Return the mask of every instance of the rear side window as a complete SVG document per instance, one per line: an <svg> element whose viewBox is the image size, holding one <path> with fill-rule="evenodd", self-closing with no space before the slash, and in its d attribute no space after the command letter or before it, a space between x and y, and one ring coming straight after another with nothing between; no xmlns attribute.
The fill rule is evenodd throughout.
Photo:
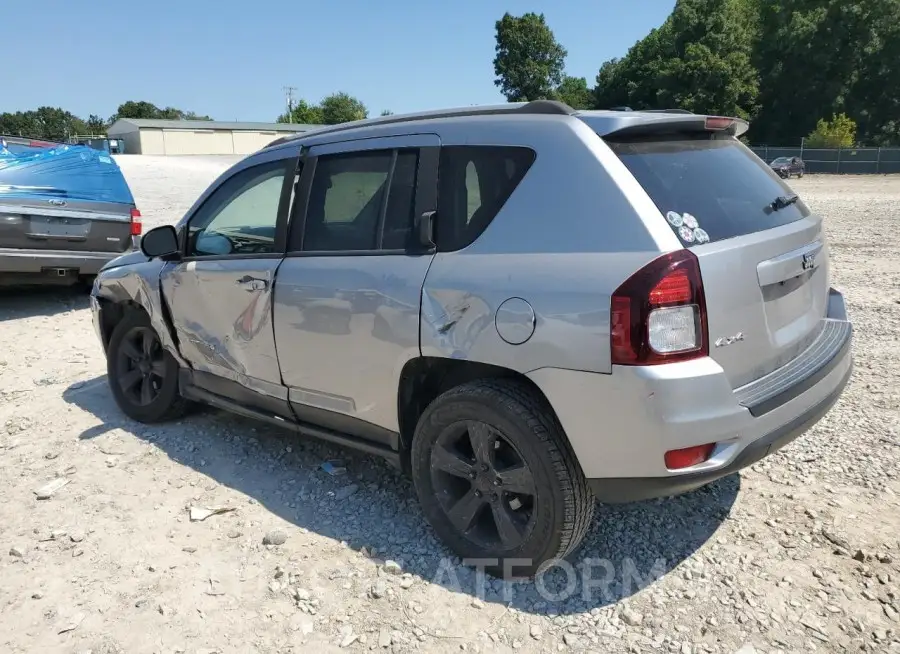
<svg viewBox="0 0 900 654"><path fill-rule="evenodd" d="M382 150L323 156L319 157L316 164L305 222L304 251L346 251L401 250L408 246L412 230L419 150Z"/></svg>
<svg viewBox="0 0 900 654"><path fill-rule="evenodd" d="M809 215L809 209L800 201L775 209L773 205L777 198L787 198L795 195L788 186L761 160L734 138L713 138L706 135L696 138L681 136L663 140L646 140L608 143L652 199L683 243L688 246L709 241L714 242L770 229L791 223Z"/></svg>
<svg viewBox="0 0 900 654"><path fill-rule="evenodd" d="M535 160L534 150L521 147L491 146L442 146L440 159L437 231L437 247L439 251L454 251L469 246L485 230L511 195Z"/></svg>

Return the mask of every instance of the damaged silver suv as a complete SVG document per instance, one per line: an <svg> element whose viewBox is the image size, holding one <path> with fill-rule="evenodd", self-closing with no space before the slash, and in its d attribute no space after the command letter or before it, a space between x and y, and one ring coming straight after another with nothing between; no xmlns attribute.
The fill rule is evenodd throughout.
<svg viewBox="0 0 900 654"><path fill-rule="evenodd" d="M507 576L529 575L575 550L592 520L595 502L623 502L683 493L758 461L809 429L836 402L851 373L851 330L841 294L829 287L827 243L821 222L777 175L736 139L748 126L740 120L678 112L575 111L559 103L542 101L380 118L326 128L280 140L236 164L209 188L176 226L158 227L144 235L141 254L122 257L102 270L91 295L96 328L107 354L109 385L122 412L143 423L176 418L192 400L385 457L410 473L427 519L448 546L464 559L493 559L488 571Z"/></svg>

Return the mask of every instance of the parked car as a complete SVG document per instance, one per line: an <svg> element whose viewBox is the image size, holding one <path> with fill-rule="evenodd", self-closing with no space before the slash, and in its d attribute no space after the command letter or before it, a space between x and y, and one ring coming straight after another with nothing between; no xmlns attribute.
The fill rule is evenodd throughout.
<svg viewBox="0 0 900 654"><path fill-rule="evenodd" d="M800 157L778 157L771 162L770 167L781 177L787 179L793 175L802 178L805 172L805 164Z"/></svg>
<svg viewBox="0 0 900 654"><path fill-rule="evenodd" d="M141 229L141 217L126 181L114 160L105 153L82 146L18 140L0 152L0 285L37 284L74 284L80 281L90 281L103 265L122 254L136 249Z"/></svg>
<svg viewBox="0 0 900 654"><path fill-rule="evenodd" d="M136 421L151 422L182 416L188 401L201 402L387 458L410 474L426 518L440 537L464 560L489 559L488 572L505 576L531 575L547 562L575 551L591 523L595 502L625 502L682 493L739 470L788 444L820 419L838 398L851 373L851 328L841 294L828 286L828 247L822 223L776 174L737 139L748 127L738 119L678 113L576 111L560 103L539 101L380 118L321 129L280 141L236 164L207 190L176 226L160 226L144 235L141 252L109 263L97 278L92 293L93 320L107 356L110 389L121 410Z"/></svg>

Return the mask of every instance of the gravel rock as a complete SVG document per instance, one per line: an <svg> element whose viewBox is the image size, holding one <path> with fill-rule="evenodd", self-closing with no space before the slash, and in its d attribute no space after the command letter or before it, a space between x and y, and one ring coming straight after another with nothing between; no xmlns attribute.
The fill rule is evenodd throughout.
<svg viewBox="0 0 900 654"><path fill-rule="evenodd" d="M387 560L382 567L383 571L389 575L398 575L402 574L402 568L400 564L395 561L391 560Z"/></svg>
<svg viewBox="0 0 900 654"><path fill-rule="evenodd" d="M640 626L643 622L644 618L642 614L628 607L624 607L620 615L623 622L630 626Z"/></svg>
<svg viewBox="0 0 900 654"><path fill-rule="evenodd" d="M12 546L9 551L9 555L14 557L21 558L25 557L26 552L27 552L26 548L19 546Z"/></svg>
<svg viewBox="0 0 900 654"><path fill-rule="evenodd" d="M288 538L284 532L278 530L274 530L267 533L263 538L262 542L264 545L275 546L279 546L285 543Z"/></svg>

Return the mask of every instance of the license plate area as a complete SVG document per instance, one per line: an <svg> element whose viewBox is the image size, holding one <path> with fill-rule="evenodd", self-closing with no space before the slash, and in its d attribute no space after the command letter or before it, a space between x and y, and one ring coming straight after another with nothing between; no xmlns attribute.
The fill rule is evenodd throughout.
<svg viewBox="0 0 900 654"><path fill-rule="evenodd" d="M30 216L30 222L28 236L34 238L45 239L52 238L68 240L85 240L89 234L91 223L87 219L41 216Z"/></svg>

